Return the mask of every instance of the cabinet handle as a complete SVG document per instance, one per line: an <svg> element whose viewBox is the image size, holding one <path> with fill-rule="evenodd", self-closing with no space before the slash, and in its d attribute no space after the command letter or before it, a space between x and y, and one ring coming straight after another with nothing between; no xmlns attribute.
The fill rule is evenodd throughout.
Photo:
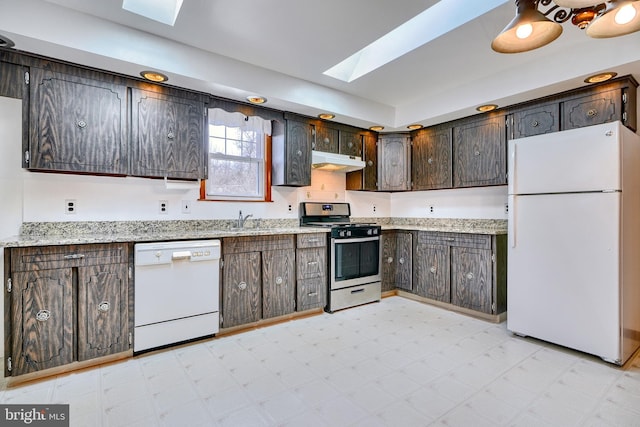
<svg viewBox="0 0 640 427"><path fill-rule="evenodd" d="M314 151L316 147L316 143L314 141L311 145L313 150L314 148Z"/></svg>
<svg viewBox="0 0 640 427"><path fill-rule="evenodd" d="M348 148L352 148L353 146L353 144L354 143L350 142L347 144Z"/></svg>
<svg viewBox="0 0 640 427"><path fill-rule="evenodd" d="M539 124L538 121L536 121L534 120L531 124L532 127L536 127L540 125Z"/></svg>
<svg viewBox="0 0 640 427"><path fill-rule="evenodd" d="M243 281L239 283L238 284L237 286L239 290L245 290L247 287L247 283Z"/></svg>
<svg viewBox="0 0 640 427"><path fill-rule="evenodd" d="M51 312L48 310L45 309L38 311L36 315L36 320L40 322L44 322L48 320L51 316Z"/></svg>
<svg viewBox="0 0 640 427"><path fill-rule="evenodd" d="M87 123L83 120L78 120L76 123L78 127L82 129L86 127L87 125Z"/></svg>
<svg viewBox="0 0 640 427"><path fill-rule="evenodd" d="M477 149L474 153L475 156L479 156L480 155L480 151L478 150Z"/></svg>
<svg viewBox="0 0 640 427"><path fill-rule="evenodd" d="M110 303L107 301L102 301L98 306L98 311L102 312L106 312L109 311L110 307Z"/></svg>
<svg viewBox="0 0 640 427"><path fill-rule="evenodd" d="M388 257L387 259L387 263L391 264L393 261L393 257Z"/></svg>
<svg viewBox="0 0 640 427"><path fill-rule="evenodd" d="M428 164L432 164L433 163L433 159L432 158L428 158L427 162Z"/></svg>
<svg viewBox="0 0 640 427"><path fill-rule="evenodd" d="M405 259L401 257L398 261L400 264L404 264L405 260Z"/></svg>
<svg viewBox="0 0 640 427"><path fill-rule="evenodd" d="M472 272L468 272L470 273L467 273L465 277L467 278L465 279L472 280L474 278L474 274Z"/></svg>
<svg viewBox="0 0 640 427"><path fill-rule="evenodd" d="M309 266L316 265L318 264L318 261L311 261L307 262L308 267Z"/></svg>
<svg viewBox="0 0 640 427"><path fill-rule="evenodd" d="M586 112L587 117L594 117L598 115L598 111L595 109L591 109Z"/></svg>
<svg viewBox="0 0 640 427"><path fill-rule="evenodd" d="M451 242L455 241L455 238L443 238L444 241L451 241Z"/></svg>
<svg viewBox="0 0 640 427"><path fill-rule="evenodd" d="M330 143L330 139L327 137L326 136L323 140L324 143L326 144Z"/></svg>
<svg viewBox="0 0 640 427"><path fill-rule="evenodd" d="M437 272L437 268L435 266L431 266L433 267L430 267L430 272L434 274Z"/></svg>
<svg viewBox="0 0 640 427"><path fill-rule="evenodd" d="M284 282L282 277L278 276L277 278L276 276L275 282L277 285L281 285Z"/></svg>
<svg viewBox="0 0 640 427"><path fill-rule="evenodd" d="M318 295L318 292L312 292L308 293L308 295L309 297L313 297Z"/></svg>
<svg viewBox="0 0 640 427"><path fill-rule="evenodd" d="M298 150L296 154L299 156L302 156L302 151L300 150Z"/></svg>
<svg viewBox="0 0 640 427"><path fill-rule="evenodd" d="M373 164L374 164L372 160L368 160L367 165L369 166L373 166Z"/></svg>
<svg viewBox="0 0 640 427"><path fill-rule="evenodd" d="M167 138L172 140L173 139L175 138L175 134L172 132L170 132L167 134Z"/></svg>
<svg viewBox="0 0 640 427"><path fill-rule="evenodd" d="M320 241L320 239L318 238L309 238L308 240L307 238L307 243L316 243Z"/></svg>
<svg viewBox="0 0 640 427"><path fill-rule="evenodd" d="M83 254L67 254L69 255L64 255L64 257L63 258L67 260L76 259L82 259L86 256Z"/></svg>

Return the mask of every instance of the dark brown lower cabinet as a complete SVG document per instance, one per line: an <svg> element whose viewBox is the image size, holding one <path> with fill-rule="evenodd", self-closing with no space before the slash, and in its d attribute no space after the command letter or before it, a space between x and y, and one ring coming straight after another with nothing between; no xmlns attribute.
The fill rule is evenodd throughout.
<svg viewBox="0 0 640 427"><path fill-rule="evenodd" d="M289 314L295 311L295 293L296 277L295 273L296 261L294 248L285 250L262 252L262 267L263 289L262 314L263 318L270 318Z"/></svg>
<svg viewBox="0 0 640 427"><path fill-rule="evenodd" d="M381 237L382 253L381 271L382 279L382 292L390 291L396 288L409 291L413 290L412 283L412 246L413 236L411 231L384 231Z"/></svg>
<svg viewBox="0 0 640 427"><path fill-rule="evenodd" d="M312 234L299 234L297 237L296 253L297 299L296 311L302 311L319 308L323 308L326 304L327 298L327 237L326 233L314 233Z"/></svg>
<svg viewBox="0 0 640 427"><path fill-rule="evenodd" d="M499 314L506 311L506 235L492 235L418 231L413 260L414 270L414 291L417 295L437 301L486 314Z"/></svg>
<svg viewBox="0 0 640 427"><path fill-rule="evenodd" d="M11 375L16 376L62 365L126 351L130 346L131 319L129 318L130 276L128 244L93 244L80 245L12 248L9 252L10 266L9 280L11 284L9 296L10 320L7 326L11 344L11 360L6 365Z"/></svg>
<svg viewBox="0 0 640 427"><path fill-rule="evenodd" d="M222 291L223 295L222 304L222 327L230 327L257 321L262 317L261 278L260 251L225 255L224 262Z"/></svg>

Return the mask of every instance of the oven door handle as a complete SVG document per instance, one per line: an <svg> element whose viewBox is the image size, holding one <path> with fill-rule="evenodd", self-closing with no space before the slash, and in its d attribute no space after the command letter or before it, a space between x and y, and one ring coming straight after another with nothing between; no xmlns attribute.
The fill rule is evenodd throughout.
<svg viewBox="0 0 640 427"><path fill-rule="evenodd" d="M350 243L363 242L374 241L379 240L380 236L374 236L370 237L366 237L344 238L333 238L331 239L333 244L346 244Z"/></svg>

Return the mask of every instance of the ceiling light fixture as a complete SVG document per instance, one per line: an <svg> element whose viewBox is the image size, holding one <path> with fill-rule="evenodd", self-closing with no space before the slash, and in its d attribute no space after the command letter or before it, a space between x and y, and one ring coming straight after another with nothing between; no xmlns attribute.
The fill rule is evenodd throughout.
<svg viewBox="0 0 640 427"><path fill-rule="evenodd" d="M15 46L14 42L8 38L2 35L0 35L0 48L11 48Z"/></svg>
<svg viewBox="0 0 640 427"><path fill-rule="evenodd" d="M424 126L420 124L412 124L407 126L407 129L411 130L415 130L420 129Z"/></svg>
<svg viewBox="0 0 640 427"><path fill-rule="evenodd" d="M376 125L374 126L369 127L370 130L378 132L383 130L384 128L384 126Z"/></svg>
<svg viewBox="0 0 640 427"><path fill-rule="evenodd" d="M165 75L161 73L154 71L143 71L139 73L142 77L150 81L157 82L164 82L168 81L168 77Z"/></svg>
<svg viewBox="0 0 640 427"><path fill-rule="evenodd" d="M325 120L330 120L336 117L334 116L336 115L329 113L322 113L318 115L319 118Z"/></svg>
<svg viewBox="0 0 640 427"><path fill-rule="evenodd" d="M492 111L498 108L498 105L494 104L487 104L483 105L476 107L476 110L480 112L487 112Z"/></svg>
<svg viewBox="0 0 640 427"><path fill-rule="evenodd" d="M248 96L246 97L247 101L253 104L263 104L267 102L267 100L266 98L261 96L254 95L252 96Z"/></svg>
<svg viewBox="0 0 640 427"><path fill-rule="evenodd" d="M610 80L611 79L617 76L617 72L603 72L605 73L601 73L587 77L584 81L586 83L599 83Z"/></svg>
<svg viewBox="0 0 640 427"><path fill-rule="evenodd" d="M561 24L569 20L580 29L585 29L588 36L595 38L605 38L619 36L635 32L640 30L640 0L609 0L606 6L603 1L590 0L515 0L516 8L516 16L492 42L492 49L500 53L515 53L524 52L544 46L559 37L562 32Z"/></svg>

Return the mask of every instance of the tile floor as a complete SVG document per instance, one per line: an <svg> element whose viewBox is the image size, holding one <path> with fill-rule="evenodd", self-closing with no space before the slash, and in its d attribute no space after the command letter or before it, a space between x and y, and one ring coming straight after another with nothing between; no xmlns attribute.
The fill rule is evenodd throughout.
<svg viewBox="0 0 640 427"><path fill-rule="evenodd" d="M71 426L347 426L562 426L640 426L640 355L621 369L605 363L599 359L531 339L515 338L506 329L506 323L493 324L399 297L391 297L375 303L331 314L324 314L205 341L11 389L0 386L0 403L70 403Z"/></svg>

